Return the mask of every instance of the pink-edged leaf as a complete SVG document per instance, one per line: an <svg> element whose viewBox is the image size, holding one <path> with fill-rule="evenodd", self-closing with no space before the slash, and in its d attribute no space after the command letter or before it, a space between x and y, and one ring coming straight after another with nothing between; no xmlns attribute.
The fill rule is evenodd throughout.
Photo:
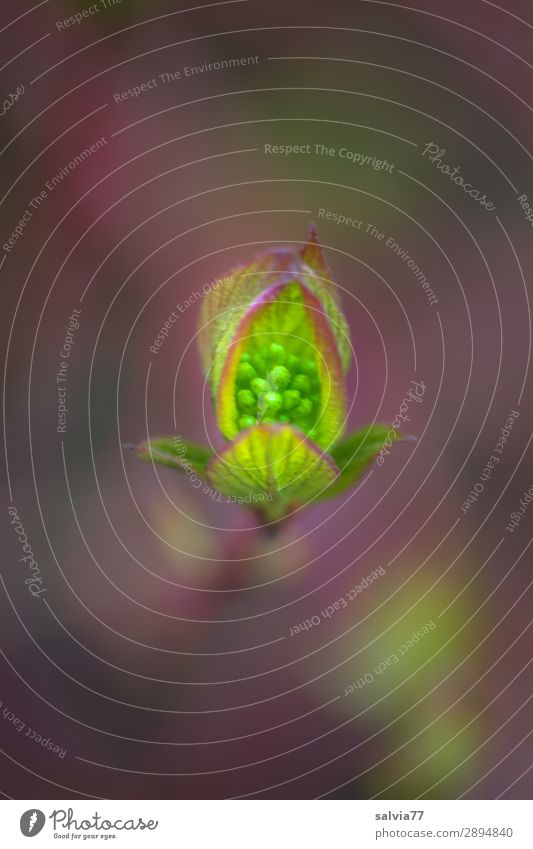
<svg viewBox="0 0 533 849"><path fill-rule="evenodd" d="M243 432L221 455L211 459L206 471L209 482L222 493L239 498L252 505L269 506L269 512L281 515L296 506L304 504L318 496L322 490L334 481L339 472L335 463L302 433L288 425L259 425Z"/></svg>
<svg viewBox="0 0 533 849"><path fill-rule="evenodd" d="M294 281L274 284L259 295L245 313L224 353L215 363L217 392L216 409L218 426L226 438L233 439L242 428L239 424L239 411L236 398L238 365L244 353L254 358L270 345L278 345L288 359L310 363L317 375L317 390L314 396L314 411L306 429L307 435L321 447L327 450L342 435L346 413L345 387L341 360L335 337L320 300L304 285Z"/></svg>

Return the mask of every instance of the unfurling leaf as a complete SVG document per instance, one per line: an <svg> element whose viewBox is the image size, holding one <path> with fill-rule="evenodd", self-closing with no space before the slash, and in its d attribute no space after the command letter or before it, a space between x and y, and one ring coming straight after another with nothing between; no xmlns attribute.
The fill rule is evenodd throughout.
<svg viewBox="0 0 533 849"><path fill-rule="evenodd" d="M384 425L370 425L343 439L347 416L346 375L353 355L349 330L341 305L339 293L312 224L304 248L274 247L227 274L207 292L202 305L198 341L205 377L211 392L220 434L230 442L218 453L177 437L149 440L136 447L137 457L188 473L192 469L218 491L253 507L267 523L281 519L308 502L334 497L353 485L386 446L399 437L395 429Z"/></svg>
<svg viewBox="0 0 533 849"><path fill-rule="evenodd" d="M292 424L326 450L343 432L346 414L346 407L342 367L334 336L319 300L304 286L294 281L269 287L251 305L235 330L231 345L219 359L221 366L217 399L217 419L221 432L229 439L233 439L239 432L260 422Z"/></svg>

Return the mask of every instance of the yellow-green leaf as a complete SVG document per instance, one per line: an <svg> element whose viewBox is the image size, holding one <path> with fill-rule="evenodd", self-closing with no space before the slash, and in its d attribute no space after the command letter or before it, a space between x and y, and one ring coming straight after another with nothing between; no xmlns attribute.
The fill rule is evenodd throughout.
<svg viewBox="0 0 533 849"><path fill-rule="evenodd" d="M339 471L329 456L322 453L319 448L293 427L286 425L259 425L242 433L222 454L211 461L207 468L207 477L211 484L222 493L266 503L273 502L286 507L293 507L305 503L314 498L335 479Z"/></svg>

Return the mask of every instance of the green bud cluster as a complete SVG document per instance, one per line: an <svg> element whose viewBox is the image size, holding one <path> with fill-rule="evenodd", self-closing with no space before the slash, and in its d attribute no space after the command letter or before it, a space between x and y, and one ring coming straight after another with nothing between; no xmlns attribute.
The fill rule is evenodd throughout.
<svg viewBox="0 0 533 849"><path fill-rule="evenodd" d="M252 354L242 353L237 370L236 385L236 402L239 413L238 425L241 430L262 423L292 423L307 434L311 434L314 425L320 413L320 385L315 362L311 358L288 353L284 346L278 343L270 343Z"/></svg>

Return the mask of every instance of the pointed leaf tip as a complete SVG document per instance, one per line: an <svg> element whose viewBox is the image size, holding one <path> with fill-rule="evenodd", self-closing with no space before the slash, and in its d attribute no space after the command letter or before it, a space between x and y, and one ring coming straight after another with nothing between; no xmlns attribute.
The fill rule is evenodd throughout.
<svg viewBox="0 0 533 849"><path fill-rule="evenodd" d="M307 243L300 251L300 256L304 262L310 266L319 276L324 277L331 278L331 272L321 245L318 239L317 230L313 221L309 225L307 233Z"/></svg>

